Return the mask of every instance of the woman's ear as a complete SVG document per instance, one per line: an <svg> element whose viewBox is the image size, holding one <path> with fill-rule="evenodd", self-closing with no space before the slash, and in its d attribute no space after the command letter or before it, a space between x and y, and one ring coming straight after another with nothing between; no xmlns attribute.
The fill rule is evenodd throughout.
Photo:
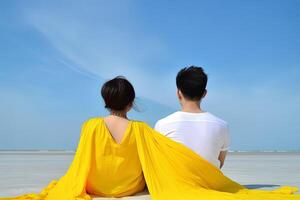
<svg viewBox="0 0 300 200"><path fill-rule="evenodd" d="M128 112L132 109L133 105L133 103L129 103L131 104L127 105L126 110L126 112Z"/></svg>

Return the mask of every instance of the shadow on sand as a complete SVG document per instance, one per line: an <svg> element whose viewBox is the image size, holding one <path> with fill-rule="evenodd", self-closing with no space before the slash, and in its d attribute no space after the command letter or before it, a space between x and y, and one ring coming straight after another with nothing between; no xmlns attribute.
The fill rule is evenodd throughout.
<svg viewBox="0 0 300 200"><path fill-rule="evenodd" d="M269 188L278 187L281 185L266 184L247 184L249 185L244 185L246 188L251 189L253 189L266 188L271 187Z"/></svg>

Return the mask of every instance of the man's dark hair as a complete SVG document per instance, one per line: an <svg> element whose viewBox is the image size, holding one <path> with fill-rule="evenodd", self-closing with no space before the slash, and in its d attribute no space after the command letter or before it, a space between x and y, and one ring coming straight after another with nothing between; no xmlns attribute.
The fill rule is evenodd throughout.
<svg viewBox="0 0 300 200"><path fill-rule="evenodd" d="M201 99L206 91L207 79L207 75L201 67L191 66L190 67L186 67L180 70L177 75L176 79L176 83L178 90L180 90L184 97L189 100L197 101L201 100Z"/></svg>
<svg viewBox="0 0 300 200"><path fill-rule="evenodd" d="M105 108L115 111L123 111L128 105L132 105L134 101L135 97L135 93L134 89L132 85L125 77L121 76L118 76L104 83L101 90L101 94L104 100L105 104Z"/></svg>

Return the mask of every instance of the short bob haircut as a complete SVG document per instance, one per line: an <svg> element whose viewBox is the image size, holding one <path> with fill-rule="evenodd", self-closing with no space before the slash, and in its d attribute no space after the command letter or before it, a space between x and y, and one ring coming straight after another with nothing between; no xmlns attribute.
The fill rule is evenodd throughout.
<svg viewBox="0 0 300 200"><path fill-rule="evenodd" d="M183 95L187 100L198 101L200 101L206 91L207 79L208 81L207 75L204 71L203 68L194 66L189 66L191 67L186 67L180 70L177 75L176 80L176 84L178 89Z"/></svg>
<svg viewBox="0 0 300 200"><path fill-rule="evenodd" d="M122 76L118 76L104 83L101 90L101 94L105 104L105 108L106 108L112 111L124 111L128 106L132 106L135 99L135 91L132 85L125 77Z"/></svg>

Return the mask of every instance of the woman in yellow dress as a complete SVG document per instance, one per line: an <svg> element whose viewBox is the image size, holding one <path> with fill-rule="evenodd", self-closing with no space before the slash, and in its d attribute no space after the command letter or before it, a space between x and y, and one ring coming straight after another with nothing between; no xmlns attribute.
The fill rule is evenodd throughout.
<svg viewBox="0 0 300 200"><path fill-rule="evenodd" d="M156 132L144 122L129 120L126 114L132 108L135 97L134 87L124 77L117 77L103 84L101 92L106 107L110 112L109 116L89 119L83 124L79 143L73 160L67 172L58 181L54 180L38 194L28 194L10 198L0 198L2 200L6 199L39 200L91 200L92 196L113 197L120 197L132 195L144 190L146 182L150 195L153 200L233 200L300 200L300 194L294 194L298 188L285 186L273 191L250 190L226 177L219 169L183 145L175 142Z"/></svg>

